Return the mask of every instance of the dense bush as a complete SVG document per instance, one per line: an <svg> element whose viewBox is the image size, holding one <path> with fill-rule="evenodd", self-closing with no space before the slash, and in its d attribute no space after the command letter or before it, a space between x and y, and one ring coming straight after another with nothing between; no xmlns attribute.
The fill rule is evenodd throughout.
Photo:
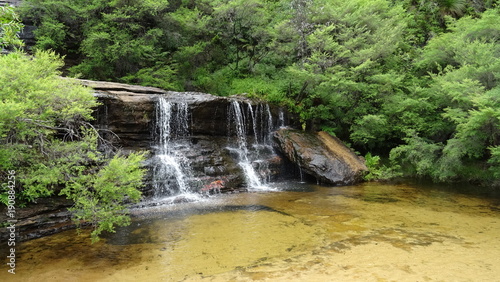
<svg viewBox="0 0 500 282"><path fill-rule="evenodd" d="M173 90L195 90L224 95L247 92L286 106L299 115L305 129L314 130L323 129L349 142L363 154L370 152L392 162L392 168L398 168L407 176L429 177L437 181L469 180L484 183L498 182L499 168L499 106L498 101L500 16L496 1L438 0L419 1L359 0L346 1L334 0L266 0L232 1L227 0L161 1L116 0L112 1L26 0L22 12L23 18L37 26L37 48L52 49L67 56L72 65L70 72L94 79L113 80L157 86Z"/></svg>
<svg viewBox="0 0 500 282"><path fill-rule="evenodd" d="M21 206L43 197L61 194L74 201L73 211L77 222L83 221L92 223L95 228L91 236L95 241L103 230L113 231L114 226L128 224L128 219L124 204L128 201L138 201L144 173L140 164L144 157L140 154L133 154L127 157L119 155L108 157L98 150L98 133L89 122L93 111L97 103L90 90L73 80L60 77L58 69L64 62L52 52L41 51L32 56L16 52L0 56L0 177L5 184L6 171L16 171L16 203ZM1 186L0 201L6 205L9 197L5 186Z"/></svg>

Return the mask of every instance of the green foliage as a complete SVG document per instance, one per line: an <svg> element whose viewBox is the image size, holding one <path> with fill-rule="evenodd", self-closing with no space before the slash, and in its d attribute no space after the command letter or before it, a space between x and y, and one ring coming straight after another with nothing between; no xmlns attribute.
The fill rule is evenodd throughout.
<svg viewBox="0 0 500 282"><path fill-rule="evenodd" d="M60 130L70 138L78 134L78 121L91 119L92 108L97 105L94 98L87 88L78 86L76 82L70 79L62 79L58 70L64 63L52 52L38 52L33 58L20 53L13 53L0 57L0 138L5 138L9 145L17 141L23 144L30 141L40 146L42 152L44 147L42 137ZM59 125L66 123L64 128Z"/></svg>
<svg viewBox="0 0 500 282"><path fill-rule="evenodd" d="M364 178L367 180L372 180L377 179L381 177L381 172L378 167L380 162L380 157L378 156L372 156L372 154L368 152L365 156L365 163L367 167L369 172L368 173Z"/></svg>
<svg viewBox="0 0 500 282"><path fill-rule="evenodd" d="M39 198L61 193L76 202L72 210L77 220L84 220L93 224L95 229L92 235L94 241L103 230L112 231L114 225L122 225L128 223L123 204L127 201L136 201L141 193L136 189L142 186L142 178L145 172L139 167L143 155L115 156L111 161L97 149L99 135L89 122L94 108L98 105L90 90L74 80L60 77L59 69L64 62L53 52L37 52L33 57L18 52L0 56L0 171L15 170L17 175L16 198L20 205L35 201ZM7 191L1 191L0 200L5 203Z"/></svg>
<svg viewBox="0 0 500 282"><path fill-rule="evenodd" d="M177 85L176 76L176 72L173 65L166 65L162 63L159 63L152 67L146 67L141 69L134 74L127 75L121 78L122 81L128 83L141 85L146 86L153 86L158 87L164 89L177 89L182 88Z"/></svg>
<svg viewBox="0 0 500 282"><path fill-rule="evenodd" d="M364 177L364 179L369 181L376 180L386 180L401 176L401 174L399 171L399 167L396 163L389 167L381 163L381 159L379 156L375 156L368 152L365 156L365 163L368 169L368 173Z"/></svg>
<svg viewBox="0 0 500 282"><path fill-rule="evenodd" d="M386 96L399 92L401 87L402 75L398 75L395 69L389 70L385 67L387 63L398 61L398 51L402 46L403 33L408 22L401 6L393 5L386 1L339 1L333 5L320 1L315 2L311 7L311 25L315 27L310 30L307 39L309 56L305 57L302 63L298 63L288 68L290 78L301 82L304 86L298 94L293 93L304 119L317 118L316 123L324 119L333 120L336 126L340 131L335 134L344 139L349 136L349 127L355 123L362 124L356 120L366 114L375 114L378 109L378 105ZM325 114L326 109L330 114Z"/></svg>
<svg viewBox="0 0 500 282"><path fill-rule="evenodd" d="M391 155L399 158L415 171L416 175L429 176L435 180L446 181L461 179L486 182L491 182L495 175L487 172L485 161L495 165L494 155L488 150L499 145L500 121L499 116L500 104L498 99L500 89L496 78L500 72L499 48L497 43L500 21L496 9L484 13L481 19L465 17L457 21L449 28L453 31L434 38L424 49L418 67L434 72L431 76L432 80L426 92L427 98L434 106L433 115L445 118L440 122L448 124L446 138L440 138L435 129L444 128L438 125L434 130L427 130L427 141L413 136L407 143L392 150ZM418 152L418 156L413 151Z"/></svg>
<svg viewBox="0 0 500 282"><path fill-rule="evenodd" d="M497 43L500 37L500 31L498 25L498 10L488 10L478 19L467 17L457 21L453 21L449 28L451 32L442 34L438 37L433 38L428 45L424 47L422 55L416 66L427 71L431 71L436 73L446 67L462 67L469 66L474 69L479 68L486 68L479 74L489 71L495 61L490 61L490 58L496 58L498 53L499 47Z"/></svg>
<svg viewBox="0 0 500 282"><path fill-rule="evenodd" d="M42 0L24 1L22 11L24 16L40 27L36 30L37 42L37 48L46 49L53 49L63 53L66 48L71 48L70 53L79 55L84 59L70 71L74 74L80 74L88 78L106 80L119 80L123 77L127 80L134 80L129 77L137 73L136 82L141 83L152 83L156 86L167 86L171 84L157 84L160 76L168 75L171 68L167 66L166 70L158 70L163 65L156 62L166 59L166 51L163 47L169 40L167 31L161 28L164 20L162 13L168 6L168 1L115 1L107 2L96 0L83 2L67 0L63 1ZM150 71L137 72L144 68L150 68Z"/></svg>
<svg viewBox="0 0 500 282"><path fill-rule="evenodd" d="M67 35L67 29L64 24L60 22L53 18L48 17L43 19L39 28L35 30L35 34L37 39L36 47L45 50L49 49L56 50L62 50L67 47L64 41Z"/></svg>
<svg viewBox="0 0 500 282"><path fill-rule="evenodd" d="M267 97L267 99L271 101L278 102L282 101L283 96L280 90L279 85L277 85L270 80L265 78L251 77L250 78L234 79L231 84L231 89L233 92L232 94L242 93L246 93L254 95L261 97Z"/></svg>
<svg viewBox="0 0 500 282"><path fill-rule="evenodd" d="M365 144L369 144L378 140L385 140L387 135L387 131L390 130L386 116L382 115L364 115L361 119L357 120L355 125L353 127L351 137L354 142Z"/></svg>
<svg viewBox="0 0 500 282"><path fill-rule="evenodd" d="M398 168L408 176L427 177L439 181L465 180L490 182L499 175L494 171L498 166L497 148L499 144L498 103L500 16L496 1L433 0L423 1L356 0L350 1L312 0L190 1L85 1L25 0L21 16L37 25L38 48L55 50L68 56L75 65L70 72L91 79L114 80L175 90L192 90L224 95L247 93L286 107L299 116L304 129L311 130L323 129L354 145L356 150L373 153L392 160L383 177L394 174ZM9 105L0 115L11 116L27 105ZM0 158L10 158L13 151L0 154ZM14 152L25 150L20 144Z"/></svg>
<svg viewBox="0 0 500 282"><path fill-rule="evenodd" d="M256 64L265 56L268 51L268 44L272 41L272 36L268 28L267 28L272 20L271 15L267 9L265 2L260 0L238 0L236 1L222 1L221 5L214 6L214 12L209 27L217 32L217 40L226 51L225 63L229 65L234 72L248 73L252 73Z"/></svg>
<svg viewBox="0 0 500 282"><path fill-rule="evenodd" d="M24 27L15 11L13 7L6 5L8 6L0 6L0 48L4 48L12 46L17 47L23 46L25 44L18 38L18 34Z"/></svg>
<svg viewBox="0 0 500 282"><path fill-rule="evenodd" d="M490 171L491 171L493 175L497 180L500 179L500 146L494 146L496 147L491 147L489 148L491 155L491 157L488 162L493 166L490 167Z"/></svg>
<svg viewBox="0 0 500 282"><path fill-rule="evenodd" d="M443 149L443 144L434 143L421 137L414 135L405 139L407 144L399 146L391 150L390 158L392 162L395 162L401 164L404 173L407 174L414 175L422 177L435 175L437 173L435 170L435 165L439 156L439 152Z"/></svg>
<svg viewBox="0 0 500 282"><path fill-rule="evenodd" d="M81 221L92 223L94 229L91 234L92 242L99 241L99 235L104 231L111 232L115 232L115 226L125 226L130 223L130 219L126 213L126 207L125 203L136 202L140 200L141 194L138 188L143 186L142 178L145 172L141 167L141 163L144 159L144 154L132 154L127 157L116 155L104 166L95 174L80 175L79 177L71 179L64 189L60 193L75 202L74 206L70 209L74 214L74 219L78 225Z"/></svg>

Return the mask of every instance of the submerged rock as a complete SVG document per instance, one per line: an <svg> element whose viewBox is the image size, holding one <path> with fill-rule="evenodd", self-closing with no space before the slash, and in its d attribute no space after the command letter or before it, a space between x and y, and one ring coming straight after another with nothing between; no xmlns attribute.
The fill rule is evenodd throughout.
<svg viewBox="0 0 500 282"><path fill-rule="evenodd" d="M315 177L321 182L326 184L343 185L350 185L361 181L363 174L368 170L363 159L359 157L347 147L337 138L332 136L325 132L320 132L314 133L284 128L282 128L275 132L274 137L277 149L283 153L289 160L296 164L305 172Z"/></svg>

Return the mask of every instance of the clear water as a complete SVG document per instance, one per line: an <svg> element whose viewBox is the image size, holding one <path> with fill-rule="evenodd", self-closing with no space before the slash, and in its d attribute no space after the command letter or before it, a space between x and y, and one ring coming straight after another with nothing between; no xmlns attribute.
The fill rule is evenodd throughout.
<svg viewBox="0 0 500 282"><path fill-rule="evenodd" d="M500 274L500 198L458 193L435 186L411 185L389 185L374 183L345 187L326 187L294 183L275 184L276 192L260 192L222 195L201 201L133 210L134 220L129 227L118 229L115 234L108 234L98 243L91 245L87 230L78 235L74 230L22 243L18 250L17 274L8 276L6 269L0 280L5 281L420 281L498 281Z"/></svg>

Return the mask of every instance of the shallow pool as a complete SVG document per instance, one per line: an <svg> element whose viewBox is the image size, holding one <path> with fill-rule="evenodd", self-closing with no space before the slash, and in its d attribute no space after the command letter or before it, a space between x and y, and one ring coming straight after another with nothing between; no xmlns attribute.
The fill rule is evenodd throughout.
<svg viewBox="0 0 500 282"><path fill-rule="evenodd" d="M498 281L500 277L500 202L498 198L452 192L434 187L370 183L345 187L327 187L294 183L281 183L275 191L268 191L221 195L194 202L133 209L134 220L130 226L118 229L115 234L108 234L98 243L90 244L88 232L83 231L79 234L74 230L22 243L17 252L16 275L2 274L0 280L17 281L301 281Z"/></svg>

